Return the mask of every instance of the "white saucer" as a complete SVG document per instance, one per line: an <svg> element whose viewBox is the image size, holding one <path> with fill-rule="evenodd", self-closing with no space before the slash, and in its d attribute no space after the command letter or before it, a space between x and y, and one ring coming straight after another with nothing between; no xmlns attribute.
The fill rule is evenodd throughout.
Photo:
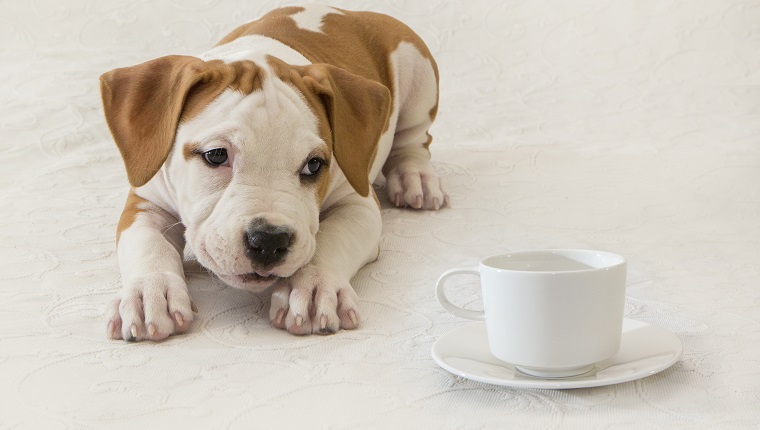
<svg viewBox="0 0 760 430"><path fill-rule="evenodd" d="M621 346L617 354L610 359L597 363L595 369L582 375L559 379L545 379L529 376L517 371L513 365L502 361L492 356L488 347L484 321L472 323L447 333L435 342L432 349L432 357L441 367L454 374L476 381L511 387L549 389L566 389L595 387L626 382L646 377L662 371L678 361L682 353L681 341L672 333L660 327L629 319L624 319Z"/></svg>

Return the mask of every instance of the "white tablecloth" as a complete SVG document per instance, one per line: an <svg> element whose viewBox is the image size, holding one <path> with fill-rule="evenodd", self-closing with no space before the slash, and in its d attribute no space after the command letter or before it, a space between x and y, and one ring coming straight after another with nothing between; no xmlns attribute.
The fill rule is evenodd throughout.
<svg viewBox="0 0 760 430"><path fill-rule="evenodd" d="M226 288L190 264L190 291L200 311L190 333L159 343L127 343L105 339L104 306L121 285L114 250L115 228L127 190L125 173L102 117L97 78L102 72L171 53L198 54L235 27L286 1L202 0L176 1L29 0L0 3L0 428L90 429L179 428L411 428L466 429L494 428L671 429L759 428L760 416L760 82L760 4L756 1L446 1L442 0L334 1L336 7L382 11L404 20L428 42L441 70L441 103L432 146L434 166L446 180L453 204L440 212L399 211L385 202L381 258L354 277L365 319L360 329L330 336L295 337L269 326L268 298ZM624 254L629 259L626 316L671 330L683 341L684 357L670 369L645 379L604 387L563 391L504 388L466 380L437 367L429 352L437 338L467 323L445 312L434 299L433 284L439 273L501 251L544 248L598 248ZM460 303L479 307L477 288L466 283L457 289Z"/></svg>

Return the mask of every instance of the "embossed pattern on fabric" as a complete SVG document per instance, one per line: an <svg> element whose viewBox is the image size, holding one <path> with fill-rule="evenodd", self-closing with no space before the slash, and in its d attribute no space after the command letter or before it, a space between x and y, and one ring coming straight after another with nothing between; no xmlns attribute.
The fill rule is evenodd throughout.
<svg viewBox="0 0 760 430"><path fill-rule="evenodd" d="M187 265L190 292L199 311L189 333L158 343L129 344L106 339L103 309L121 285L115 253L115 229L128 190L126 174L103 117L97 83L100 73L170 54L199 55L237 26L289 1L195 0L112 2L89 0L31 0L0 5L0 285L0 428L98 429L169 428L424 428L447 429L520 428L671 429L757 428L760 418L760 14L758 1L490 1L334 0L333 7L380 11L401 19L422 36L440 65L441 105L433 129L433 163L451 195L451 207L435 213L396 209L382 198L384 230L379 260L365 267L353 279L365 319L359 329L328 336L295 337L269 326L267 297L227 288L196 265ZM467 323L445 312L436 301L432 286L441 272L504 251L550 247L604 249L629 258L626 317L667 328L683 341L684 357L670 369L644 379L600 388L559 391L503 388L466 380L437 367L430 355L431 345L442 335ZM465 277L448 293L463 305L480 307L476 287Z"/></svg>

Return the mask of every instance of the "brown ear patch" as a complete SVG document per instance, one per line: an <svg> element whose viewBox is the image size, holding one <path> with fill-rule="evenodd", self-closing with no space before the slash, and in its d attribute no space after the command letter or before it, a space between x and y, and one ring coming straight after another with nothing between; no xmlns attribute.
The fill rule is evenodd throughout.
<svg viewBox="0 0 760 430"><path fill-rule="evenodd" d="M319 96L325 108L333 136L333 152L336 160L352 187L365 198L370 192L369 174L375 158L380 137L387 128L391 109L391 94L389 89L377 82L355 75L344 70L327 64L315 64L304 68L305 79Z"/></svg>
<svg viewBox="0 0 760 430"><path fill-rule="evenodd" d="M162 166L171 150L179 123L196 115L227 88L231 87L245 93L260 89L264 78L263 71L250 61L244 61L227 64L217 60L207 62L190 56L167 56L131 67L116 69L102 75L100 79L101 92L105 116L115 142L123 158L130 184L136 188L148 182Z"/></svg>
<svg viewBox="0 0 760 430"><path fill-rule="evenodd" d="M375 157L380 137L388 128L391 106L391 94L388 88L379 83L328 64L314 64L307 66L291 66L274 57L268 57L268 62L277 76L296 87L303 95L320 121L320 132L334 155L335 159L351 185L359 194L365 197L370 193L369 173Z"/></svg>

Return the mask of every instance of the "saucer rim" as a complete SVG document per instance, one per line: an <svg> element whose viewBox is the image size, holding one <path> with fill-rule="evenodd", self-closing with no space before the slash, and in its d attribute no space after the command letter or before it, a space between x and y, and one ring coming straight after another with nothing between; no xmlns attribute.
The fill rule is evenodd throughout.
<svg viewBox="0 0 760 430"><path fill-rule="evenodd" d="M670 360L656 363L626 374L602 378L598 378L597 373L615 365L614 357L595 363L596 372L563 379L542 378L524 374L515 368L514 364L499 360L492 356L490 358L494 361L501 361L508 370L519 374L519 379L485 377L478 374L457 368L446 362L437 352L442 341L460 331L475 327L480 330L485 330L485 321L477 321L456 328L438 338L434 343L431 349L431 355L438 366L455 375L474 381L500 386L519 388L550 389L566 389L589 388L612 385L641 379L661 372L679 361L683 352L683 346L681 340L672 332L662 327L642 321L624 317L624 335L626 325L655 328L661 336L670 338L673 354ZM669 348L666 352L672 351ZM621 341L621 351L623 346Z"/></svg>

